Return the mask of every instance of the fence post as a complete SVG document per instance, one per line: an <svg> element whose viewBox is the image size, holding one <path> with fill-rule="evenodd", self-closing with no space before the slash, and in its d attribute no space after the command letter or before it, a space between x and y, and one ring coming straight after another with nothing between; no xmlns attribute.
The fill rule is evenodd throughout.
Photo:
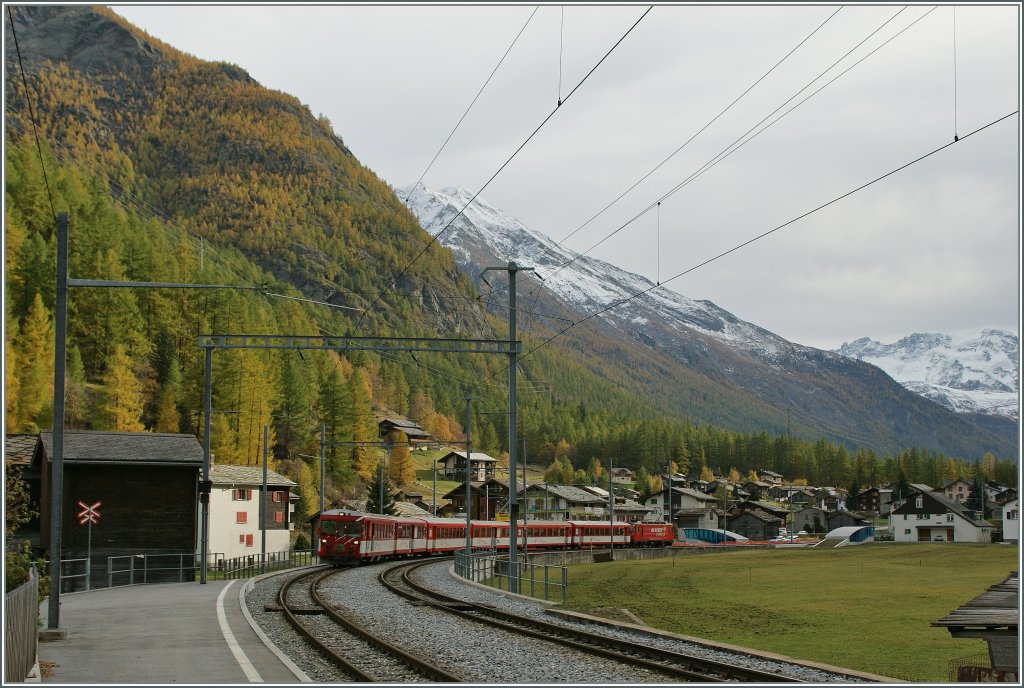
<svg viewBox="0 0 1024 688"><path fill-rule="evenodd" d="M567 576L567 569L563 567L561 571L562 585L562 605L564 606L566 603Z"/></svg>
<svg viewBox="0 0 1024 688"><path fill-rule="evenodd" d="M149 555L144 553L143 558L143 572L144 576L143 583L146 584L148 583L148 559Z"/></svg>

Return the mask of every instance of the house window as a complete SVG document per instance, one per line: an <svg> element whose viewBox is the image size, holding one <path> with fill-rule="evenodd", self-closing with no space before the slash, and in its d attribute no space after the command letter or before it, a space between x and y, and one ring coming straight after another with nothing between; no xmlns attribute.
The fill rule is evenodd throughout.
<svg viewBox="0 0 1024 688"><path fill-rule="evenodd" d="M1007 511L1006 518L1008 520L1017 520L1018 518L1018 510L1012 510L1008 512Z"/></svg>
<svg viewBox="0 0 1024 688"><path fill-rule="evenodd" d="M911 534L911 529L905 529L905 534L907 535Z"/></svg>
<svg viewBox="0 0 1024 688"><path fill-rule="evenodd" d="M274 522L277 523L283 523L283 512L275 512L274 515Z"/></svg>
<svg viewBox="0 0 1024 688"><path fill-rule="evenodd" d="M915 501L915 506L918 510L919 509L923 508L923 497L920 495L918 495Z"/></svg>
<svg viewBox="0 0 1024 688"><path fill-rule="evenodd" d="M232 501L250 501L252 498L252 490L248 488L238 488L232 490Z"/></svg>
<svg viewBox="0 0 1024 688"><path fill-rule="evenodd" d="M245 537L245 543L246 547L252 547L253 545L253 535L248 533Z"/></svg>
<svg viewBox="0 0 1024 688"><path fill-rule="evenodd" d="M241 524L247 523L247 512L241 511L236 513L236 523Z"/></svg>
<svg viewBox="0 0 1024 688"><path fill-rule="evenodd" d="M272 493L272 500L273 502L278 503L282 501L283 493L279 491L276 491Z"/></svg>
<svg viewBox="0 0 1024 688"><path fill-rule="evenodd" d="M239 538L240 536L239 542L240 544L244 544L245 542L245 537L247 537L243 534L240 534Z"/></svg>

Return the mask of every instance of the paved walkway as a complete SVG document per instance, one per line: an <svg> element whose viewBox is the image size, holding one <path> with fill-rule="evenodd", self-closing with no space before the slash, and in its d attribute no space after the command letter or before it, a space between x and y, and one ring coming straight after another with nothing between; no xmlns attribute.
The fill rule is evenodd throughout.
<svg viewBox="0 0 1024 688"><path fill-rule="evenodd" d="M311 682L300 670L265 644L243 606L241 594L247 581L218 581L205 584L181 583L126 586L61 596L60 628L66 632L66 639L39 642L38 653L44 682L93 684L106 683L144 684L283 683ZM41 618L47 619L47 600L41 604Z"/></svg>

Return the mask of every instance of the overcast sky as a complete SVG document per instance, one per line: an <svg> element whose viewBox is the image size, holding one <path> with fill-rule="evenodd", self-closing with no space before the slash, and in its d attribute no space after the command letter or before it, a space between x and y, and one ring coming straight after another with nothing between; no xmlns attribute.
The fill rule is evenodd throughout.
<svg viewBox="0 0 1024 688"><path fill-rule="evenodd" d="M865 335L888 343L913 332L961 331L990 326L1020 332L1020 120L1018 114L965 139L966 135L1019 109L1019 7L962 5L955 10L939 7L744 146L664 201L659 213L648 212L590 254L661 281L782 224L952 141L956 130L963 141L668 285L688 297L706 300L797 343L830 349ZM170 45L204 59L236 63L264 86L294 95L317 115L324 114L360 161L396 188L417 180L537 5L491 6L113 6L122 16ZM557 241L570 234L704 127L830 16L839 6L655 6L480 196ZM647 6L565 6L542 5L424 181L428 187L463 186L476 192L643 13ZM767 124L934 7L931 5L845 7L759 84L636 189L566 242L574 251L586 250L696 172L894 15L887 25L770 119Z"/></svg>

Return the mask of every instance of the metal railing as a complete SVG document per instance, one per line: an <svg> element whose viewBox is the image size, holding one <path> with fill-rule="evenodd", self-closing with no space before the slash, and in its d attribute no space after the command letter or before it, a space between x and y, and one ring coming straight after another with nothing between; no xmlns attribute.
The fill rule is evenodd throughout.
<svg viewBox="0 0 1024 688"><path fill-rule="evenodd" d="M195 580L200 567L197 562L199 555L191 552L187 553L151 554L146 553L114 556L107 556L107 586L145 584L152 582L182 582ZM223 558L223 554L211 554L212 558Z"/></svg>
<svg viewBox="0 0 1024 688"><path fill-rule="evenodd" d="M507 554L499 555L493 551L472 552L468 557L465 551L456 551L455 556L455 573L468 580L501 590L508 591L512 586L520 594L537 597L550 601L552 592L560 595L561 603L565 605L568 579L567 570L564 566L530 563L527 555L517 561L515 567L511 567Z"/></svg>
<svg viewBox="0 0 1024 688"><path fill-rule="evenodd" d="M24 682L36 661L37 623L39 613L38 585L40 580L34 564L30 569L29 580L5 595L4 608L4 683Z"/></svg>
<svg viewBox="0 0 1024 688"><path fill-rule="evenodd" d="M74 592L78 586L77 580L84 578L85 590L90 590L91 578L89 560L86 558L76 558L74 559L60 559L61 592ZM77 569L79 564L84 571L83 573L70 573L69 570Z"/></svg>
<svg viewBox="0 0 1024 688"><path fill-rule="evenodd" d="M261 554L256 554L222 560L217 571L226 579L246 578L277 570L314 564L316 553L312 550L285 550L280 552L266 553L265 557Z"/></svg>

